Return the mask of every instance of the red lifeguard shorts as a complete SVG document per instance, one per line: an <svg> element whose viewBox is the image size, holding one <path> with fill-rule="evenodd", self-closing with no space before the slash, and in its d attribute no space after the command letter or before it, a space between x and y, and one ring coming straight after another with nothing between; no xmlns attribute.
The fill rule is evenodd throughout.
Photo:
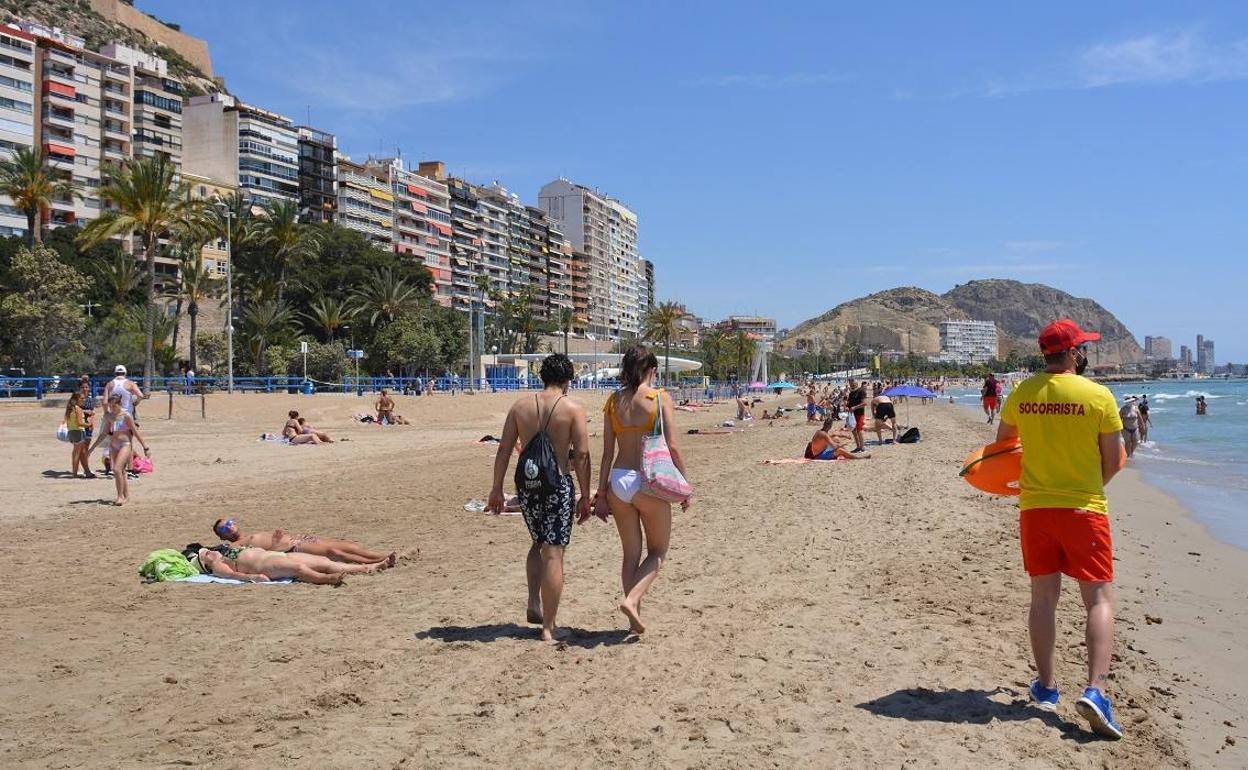
<svg viewBox="0 0 1248 770"><path fill-rule="evenodd" d="M998 398L995 396L986 396L982 397L982 401L984 408L991 409L996 409L998 404Z"/></svg>
<svg viewBox="0 0 1248 770"><path fill-rule="evenodd" d="M854 413L855 425L855 431L863 431L865 427L865 409L863 409Z"/></svg>
<svg viewBox="0 0 1248 770"><path fill-rule="evenodd" d="M1025 568L1029 575L1035 577L1059 572L1081 581L1106 582L1113 580L1113 553L1108 515L1078 509L1060 508L1035 508L1020 512L1020 537Z"/></svg>

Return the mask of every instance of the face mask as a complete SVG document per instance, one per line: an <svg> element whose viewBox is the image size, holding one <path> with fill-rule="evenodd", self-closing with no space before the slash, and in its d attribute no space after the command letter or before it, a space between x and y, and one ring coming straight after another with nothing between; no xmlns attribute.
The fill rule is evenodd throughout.
<svg viewBox="0 0 1248 770"><path fill-rule="evenodd" d="M1083 353L1076 352L1076 363L1075 372L1079 375L1083 375L1088 365L1088 360L1087 356L1082 354Z"/></svg>

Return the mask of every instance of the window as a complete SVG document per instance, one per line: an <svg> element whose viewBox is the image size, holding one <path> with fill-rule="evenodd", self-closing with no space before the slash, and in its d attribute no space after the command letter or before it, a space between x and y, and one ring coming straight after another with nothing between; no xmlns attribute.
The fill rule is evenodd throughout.
<svg viewBox="0 0 1248 770"><path fill-rule="evenodd" d="M0 65L7 66L16 69L27 71L31 71L31 63L6 55L0 54Z"/></svg>
<svg viewBox="0 0 1248 770"><path fill-rule="evenodd" d="M0 108L13 110L22 113L29 114L33 114L33 104L18 100L0 96Z"/></svg>
<svg viewBox="0 0 1248 770"><path fill-rule="evenodd" d="M136 102L179 114L182 114L182 101L162 96L146 91L140 90L136 90L134 96Z"/></svg>

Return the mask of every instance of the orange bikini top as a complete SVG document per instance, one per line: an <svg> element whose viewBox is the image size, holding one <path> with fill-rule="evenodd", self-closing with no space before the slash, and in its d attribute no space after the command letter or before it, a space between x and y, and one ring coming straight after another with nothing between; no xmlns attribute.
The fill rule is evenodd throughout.
<svg viewBox="0 0 1248 770"><path fill-rule="evenodd" d="M616 391L607 401L603 408L603 412L609 417L614 433L633 433L652 432L657 418L658 410L662 406L656 403L656 412L650 418L648 423L640 425L625 425L621 423L615 408L615 400L621 391ZM658 390L644 397L650 400L657 400Z"/></svg>

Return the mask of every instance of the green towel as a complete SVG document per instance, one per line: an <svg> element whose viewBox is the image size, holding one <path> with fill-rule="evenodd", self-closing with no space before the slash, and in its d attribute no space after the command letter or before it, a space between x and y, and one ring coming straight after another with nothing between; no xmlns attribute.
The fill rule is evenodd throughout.
<svg viewBox="0 0 1248 770"><path fill-rule="evenodd" d="M178 551L171 549L160 549L149 554L139 570L139 574L146 579L159 581L178 580L200 575L200 570Z"/></svg>

